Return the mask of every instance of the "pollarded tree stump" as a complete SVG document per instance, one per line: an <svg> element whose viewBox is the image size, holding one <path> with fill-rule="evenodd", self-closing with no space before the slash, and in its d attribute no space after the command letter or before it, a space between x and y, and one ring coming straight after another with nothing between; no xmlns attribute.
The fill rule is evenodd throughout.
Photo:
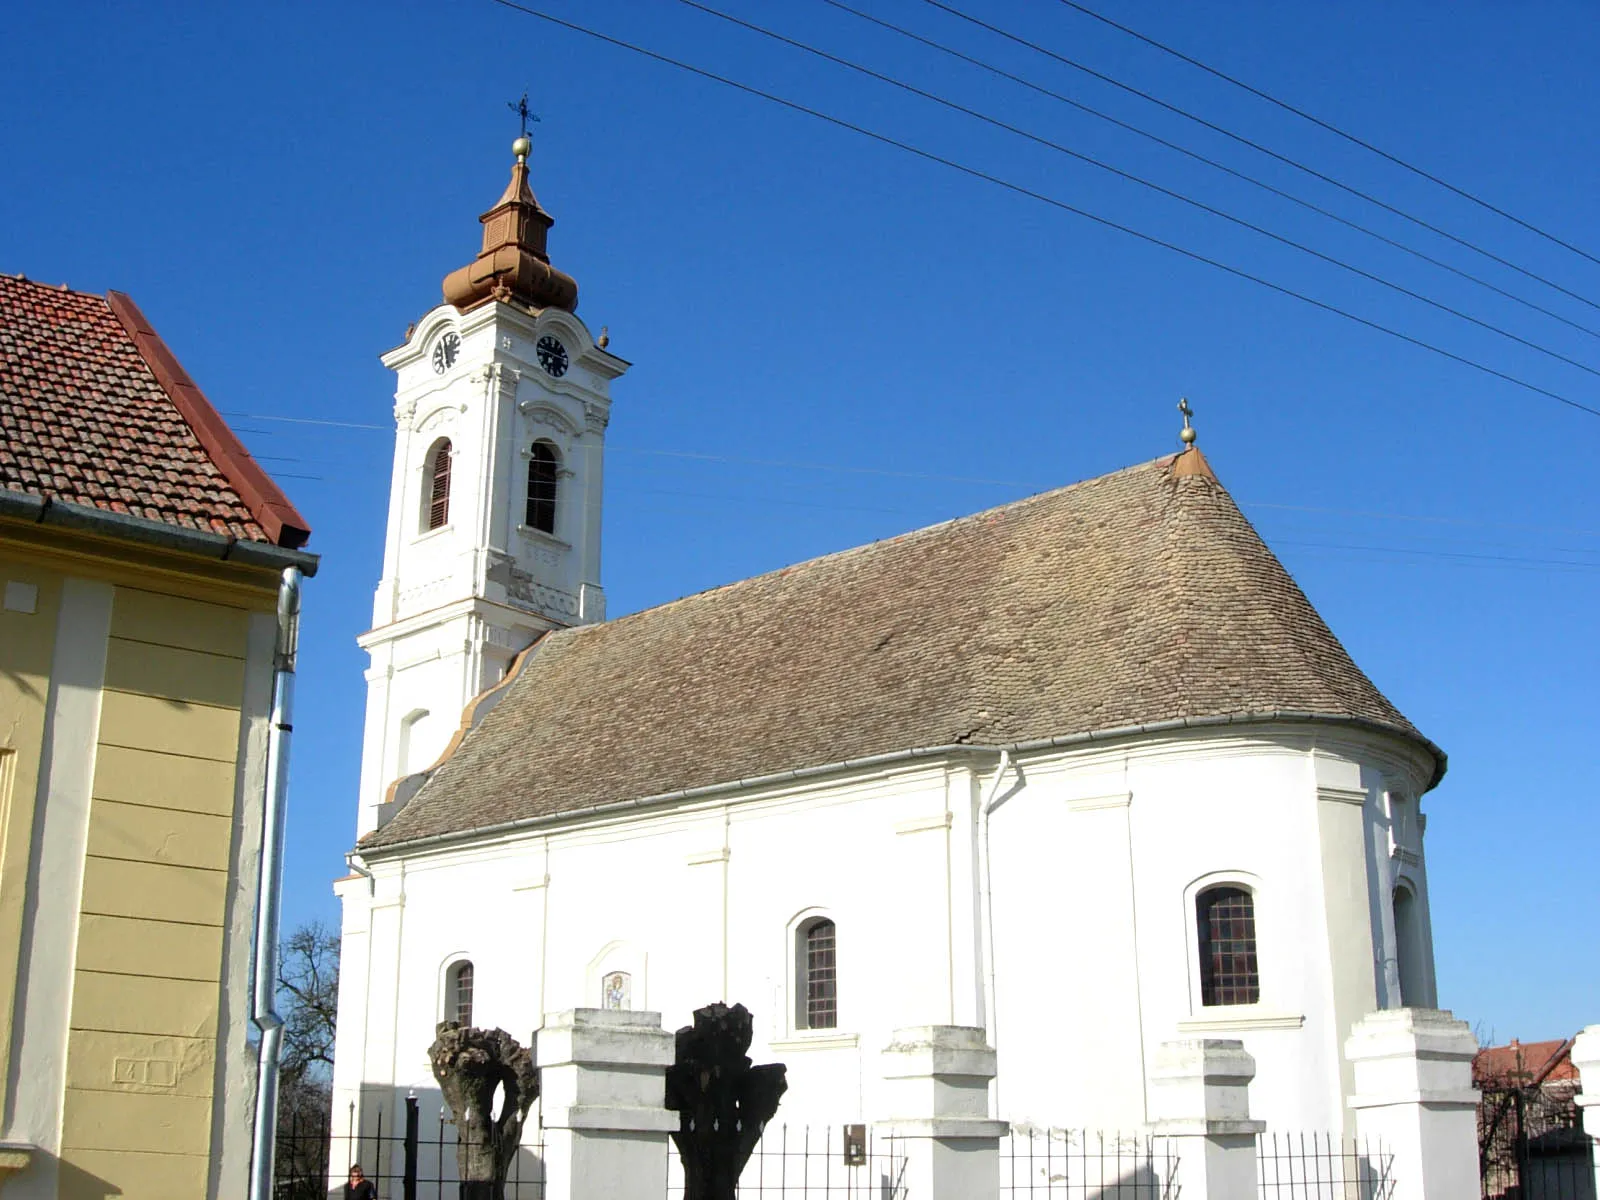
<svg viewBox="0 0 1600 1200"><path fill-rule="evenodd" d="M680 1129L672 1135L685 1170L685 1200L733 1200L740 1174L787 1087L784 1064L753 1066L746 1054L752 1039L752 1017L742 1005L727 1006L718 1002L695 1011L693 1025L677 1030L675 1063L666 1072L666 1108L680 1112Z"/></svg>
<svg viewBox="0 0 1600 1200"><path fill-rule="evenodd" d="M525 1116L538 1093L538 1077L530 1051L501 1029L485 1030L448 1021L438 1024L436 1038L429 1051L432 1070L458 1127L457 1158L461 1200L504 1200L506 1179L518 1148ZM495 1113L496 1093L502 1093L500 1111Z"/></svg>

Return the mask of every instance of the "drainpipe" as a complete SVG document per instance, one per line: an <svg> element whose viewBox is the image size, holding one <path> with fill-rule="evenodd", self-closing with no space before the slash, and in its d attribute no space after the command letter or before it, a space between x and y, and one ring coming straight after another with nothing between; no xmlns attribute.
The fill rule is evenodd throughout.
<svg viewBox="0 0 1600 1200"><path fill-rule="evenodd" d="M979 817L981 892L981 937L985 978L981 1002L983 1006L983 1020L990 1048L997 1050L996 976L992 887L992 875L990 865L990 819L992 812L1003 803L1001 788L1011 764L1010 749L1002 749L994 777L982 802ZM991 1111L997 1113L999 1076L992 1083Z"/></svg>
<svg viewBox="0 0 1600 1200"><path fill-rule="evenodd" d="M249 1200L271 1200L275 1154L279 1072L283 1022L274 1005L279 973L280 899L295 674L302 575L297 567L283 570L277 605L278 628L274 666L273 708L269 725L263 817L263 846L260 866L254 962L253 1020L260 1034Z"/></svg>

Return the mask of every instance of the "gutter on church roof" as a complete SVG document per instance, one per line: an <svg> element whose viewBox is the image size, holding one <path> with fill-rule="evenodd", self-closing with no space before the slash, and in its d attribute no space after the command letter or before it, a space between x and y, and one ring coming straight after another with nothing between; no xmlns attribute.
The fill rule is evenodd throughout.
<svg viewBox="0 0 1600 1200"><path fill-rule="evenodd" d="M525 830L579 818L612 815L744 789L770 786L847 771L921 759L964 754L984 755L1017 754L1046 749L1070 747L1184 730L1283 723L1310 723L1342 725L1406 740L1426 750L1434 759L1434 771L1424 791L1433 790L1448 769L1446 752L1424 736L1370 718L1296 710L1277 709L1243 714L1179 718L1007 744L958 743L896 751L673 791L640 798L564 810L470 829L447 832L362 848L359 844L354 852L368 862L396 853Z"/></svg>

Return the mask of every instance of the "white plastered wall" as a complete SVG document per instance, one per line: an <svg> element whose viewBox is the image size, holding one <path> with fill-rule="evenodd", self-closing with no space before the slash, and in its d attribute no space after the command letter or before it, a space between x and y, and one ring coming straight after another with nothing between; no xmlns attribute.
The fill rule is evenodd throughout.
<svg viewBox="0 0 1600 1200"><path fill-rule="evenodd" d="M1258 1062L1251 1110L1283 1130L1339 1130L1344 1120L1340 1045L1350 997L1366 978L1365 1011L1375 1007L1367 832L1381 818L1376 787L1360 803L1338 802L1354 819L1354 843L1323 835L1328 774L1377 778L1376 752L1359 738L1332 745L1302 733L1279 736L1152 739L1119 749L1041 753L1023 757L990 821L987 872L982 868L980 802L988 796L996 758L980 754L681 804L608 820L593 819L375 862L377 902L390 917L360 933L367 884L346 883L347 986L365 988L361 1065L347 1069L341 1028L340 1096L398 1097L432 1085L425 1052L440 1014L441 972L457 953L475 962L475 1022L529 1037L545 1012L600 1004L599 981L608 963L633 975L634 1006L659 1011L670 1030L711 1000L743 1001L756 1014L755 1058L789 1064L783 1120L827 1124L873 1118L881 1050L896 1027L989 1020L1000 1061L999 1114L1040 1123L1132 1128L1145 1120L1145 1064L1162 1040L1239 1036ZM1235 878L1255 891L1262 980L1261 1003L1218 1011L1200 1005L1192 905L1199 885ZM840 996L836 1030L796 1029L793 931L811 913L837 922ZM356 970L360 938L371 937L370 979ZM495 913L499 919L463 927L460 912ZM992 936L993 985L986 978L983 940ZM992 878L992 907L977 893Z"/></svg>

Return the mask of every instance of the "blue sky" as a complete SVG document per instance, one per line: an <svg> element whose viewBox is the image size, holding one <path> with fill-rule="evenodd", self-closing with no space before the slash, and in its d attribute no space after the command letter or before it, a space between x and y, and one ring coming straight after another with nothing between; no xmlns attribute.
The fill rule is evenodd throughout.
<svg viewBox="0 0 1600 1200"><path fill-rule="evenodd" d="M27 5L8 14L9 69L0 77L0 270L132 294L221 410L311 518L324 567L308 590L290 824L286 919L336 918L329 886L352 839L365 662L356 646L379 570L390 441L386 431L293 423L283 418L389 425L393 383L376 358L438 299L440 278L476 251L479 214L503 188L515 123L504 103L527 90L537 112L534 188L556 218L551 257L581 283L580 314L636 366L616 388L607 470L605 585L614 614L1145 460L1175 448L1177 397L1189 396L1208 458L1360 664L1451 759L1450 775L1424 802L1441 1002L1498 1039L1563 1036L1600 1017L1593 747L1600 534L1591 478L1600 420L1047 205L480 0L436 4ZM1390 149L1597 255L1600 24L1587 4L1104 4L1104 11ZM1065 156L771 43L669 0L548 0L547 10L781 94L1260 275L1597 408L1595 376ZM1600 364L1597 338L1014 85L944 59L815 0L725 0L726 7L1316 247L1585 364ZM964 0L986 18L1313 166L1597 302L1600 266L1049 0ZM1600 310L1161 110L910 0L852 2L1217 158L1600 331Z"/></svg>

